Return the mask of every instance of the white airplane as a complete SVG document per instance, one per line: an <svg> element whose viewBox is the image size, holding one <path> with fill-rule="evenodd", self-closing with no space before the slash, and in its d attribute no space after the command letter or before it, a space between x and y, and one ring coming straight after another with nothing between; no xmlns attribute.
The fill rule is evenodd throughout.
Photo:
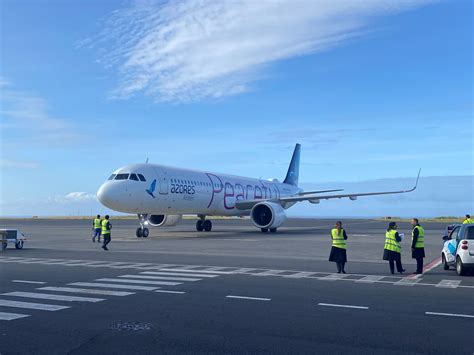
<svg viewBox="0 0 474 355"><path fill-rule="evenodd" d="M366 196L403 193L414 191L418 185L419 173L414 187L408 190L344 194L327 194L344 190L340 189L315 191L303 191L298 185L301 145L296 144L287 174L283 182L276 180L266 180L177 168L145 163L128 165L117 169L98 190L97 197L103 205L115 211L137 214L141 227L136 230L136 237L146 237L150 234L147 225L156 227L175 226L181 219L183 214L197 215L199 218L196 224L197 231L211 231L212 223L206 216L250 216L253 224L263 232L276 232L286 219L285 210L298 202L307 201L316 205L322 200L344 198L355 200L360 196Z"/></svg>

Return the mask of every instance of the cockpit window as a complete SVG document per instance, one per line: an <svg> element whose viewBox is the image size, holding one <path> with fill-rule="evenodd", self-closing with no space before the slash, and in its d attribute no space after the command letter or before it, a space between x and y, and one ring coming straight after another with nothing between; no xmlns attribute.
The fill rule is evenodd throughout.
<svg viewBox="0 0 474 355"><path fill-rule="evenodd" d="M118 174L115 176L115 180L127 180L129 176L129 174Z"/></svg>
<svg viewBox="0 0 474 355"><path fill-rule="evenodd" d="M146 181L145 177L141 174L137 174L140 180L141 181L145 182Z"/></svg>
<svg viewBox="0 0 474 355"><path fill-rule="evenodd" d="M132 173L131 175L130 173L130 180L132 180L139 181L139 180L136 174Z"/></svg>
<svg viewBox="0 0 474 355"><path fill-rule="evenodd" d="M113 180L115 178L116 174L112 174L108 179L109 180Z"/></svg>

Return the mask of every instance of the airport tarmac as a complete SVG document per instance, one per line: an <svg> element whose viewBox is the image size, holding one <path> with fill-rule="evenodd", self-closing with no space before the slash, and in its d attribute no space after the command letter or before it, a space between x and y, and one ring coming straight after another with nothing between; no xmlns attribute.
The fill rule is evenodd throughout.
<svg viewBox="0 0 474 355"><path fill-rule="evenodd" d="M335 274L335 264L327 261L330 249L329 231L335 219L289 219L276 234L262 234L247 220L214 220L213 232L195 232L194 221L186 220L177 226L165 229L150 228L150 238L138 239L134 236L139 222L131 220L113 220L112 241L108 253L90 240L91 220L12 220L0 219L1 228L19 228L29 238L23 250L8 249L0 254L0 354L33 353L57 354L212 353L432 353L473 354L472 335L474 331L474 276L458 277L454 270L444 271L439 263L445 223L426 223L426 265L433 268L419 278L409 274L416 268L410 250L410 227L408 223L398 223L400 231L407 235L401 246L406 275L390 275L388 265L382 258L385 231L388 221L349 219L342 220L349 236L347 274Z"/></svg>

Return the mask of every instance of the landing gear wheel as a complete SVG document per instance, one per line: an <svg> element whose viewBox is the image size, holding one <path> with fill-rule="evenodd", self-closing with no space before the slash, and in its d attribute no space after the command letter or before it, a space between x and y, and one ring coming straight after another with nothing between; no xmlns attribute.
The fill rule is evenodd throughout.
<svg viewBox="0 0 474 355"><path fill-rule="evenodd" d="M22 249L23 247L24 242L22 241L17 241L15 244L15 248L18 249Z"/></svg>
<svg viewBox="0 0 474 355"><path fill-rule="evenodd" d="M458 275L461 276L465 275L465 268L462 263L461 258L458 257L456 261L456 270Z"/></svg>
<svg viewBox="0 0 474 355"><path fill-rule="evenodd" d="M277 228L271 228L268 230L272 233L276 233L277 232Z"/></svg>
<svg viewBox="0 0 474 355"><path fill-rule="evenodd" d="M261 232L263 233L267 233L268 232L268 228L261 228Z"/></svg>
<svg viewBox="0 0 474 355"><path fill-rule="evenodd" d="M444 254L442 254L442 258L443 268L445 270L449 270L449 265L448 265Z"/></svg>
<svg viewBox="0 0 474 355"><path fill-rule="evenodd" d="M204 225L203 220L198 220L196 223L196 230L200 232L204 230Z"/></svg>
<svg viewBox="0 0 474 355"><path fill-rule="evenodd" d="M7 247L8 243L6 242L2 242L2 250L5 250Z"/></svg>
<svg viewBox="0 0 474 355"><path fill-rule="evenodd" d="M139 238L143 237L143 230L140 226L136 231L136 237Z"/></svg>
<svg viewBox="0 0 474 355"><path fill-rule="evenodd" d="M144 229L143 227L143 231L142 234L143 232L143 237L146 238L149 236L149 229L145 227Z"/></svg>
<svg viewBox="0 0 474 355"><path fill-rule="evenodd" d="M209 220L205 220L204 222L203 220L203 225L204 231L208 232L212 230L212 222Z"/></svg>

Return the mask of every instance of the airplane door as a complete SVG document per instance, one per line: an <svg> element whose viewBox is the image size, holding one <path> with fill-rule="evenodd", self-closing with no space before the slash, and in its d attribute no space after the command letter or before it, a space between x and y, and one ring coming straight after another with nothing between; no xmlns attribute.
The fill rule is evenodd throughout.
<svg viewBox="0 0 474 355"><path fill-rule="evenodd" d="M161 170L162 169L156 169L158 177L158 182L159 182L158 186L158 190L159 194L163 195L167 195L168 193L169 185L168 178L166 172Z"/></svg>

